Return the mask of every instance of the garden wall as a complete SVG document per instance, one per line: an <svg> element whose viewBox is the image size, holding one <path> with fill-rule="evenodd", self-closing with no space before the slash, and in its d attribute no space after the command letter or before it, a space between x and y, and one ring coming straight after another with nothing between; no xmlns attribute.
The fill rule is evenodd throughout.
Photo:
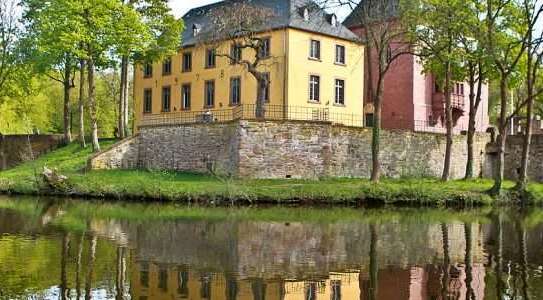
<svg viewBox="0 0 543 300"><path fill-rule="evenodd" d="M30 160L57 148L63 141L63 135L0 135L0 170L11 168L22 162Z"/></svg>
<svg viewBox="0 0 543 300"><path fill-rule="evenodd" d="M132 140L123 142L113 149L99 154L91 159L90 166L95 169L110 168L145 168L205 172L212 171L219 174L226 174L252 178L308 178L331 177L369 177L371 169L371 129L340 126L322 122L276 121L235 121L228 123L202 124L191 124L172 126L141 127L139 135ZM440 134L416 133L409 131L389 131L383 130L381 140L382 165L383 175L389 177L414 176L441 176L445 147L445 136ZM455 136L451 168L451 177L460 178L464 175L467 156L464 136ZM484 149L490 138L486 135L477 135L475 146L476 152L475 175L481 174L485 159Z"/></svg>
<svg viewBox="0 0 543 300"><path fill-rule="evenodd" d="M507 139L507 144L505 156L505 177L513 180L518 178L522 156L523 140L524 136L509 136ZM533 135L530 151L530 159L528 171L528 175L531 180L539 182L543 182L543 135Z"/></svg>

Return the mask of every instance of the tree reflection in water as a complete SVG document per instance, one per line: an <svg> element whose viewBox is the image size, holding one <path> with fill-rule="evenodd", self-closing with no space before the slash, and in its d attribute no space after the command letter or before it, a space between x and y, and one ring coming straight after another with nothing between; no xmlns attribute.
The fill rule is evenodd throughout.
<svg viewBox="0 0 543 300"><path fill-rule="evenodd" d="M543 259L539 250L543 248L543 225L538 219L542 212L513 213L509 211L465 212L422 210L402 210L393 216L387 211L336 210L326 209L326 215L343 215L345 219L317 221L291 220L283 223L278 215L271 218L241 217L252 213L250 209L235 212L234 217L218 218L215 210L209 219L203 210L194 211L193 217L149 220L114 218L111 213L102 218L99 213L77 218L71 216L71 208L65 204L34 205L40 211L33 215L30 207L11 202L9 210L2 208L0 199L0 284L1 298L45 298L53 293L60 299L158 299L323 300L456 299L460 300L505 299L540 299L543 294ZM86 204L84 211L99 211L102 206ZM296 214L315 213L303 209L293 208ZM73 226L74 220L81 221L82 226ZM112 204L103 208L111 212ZM352 217L365 212L365 217Z"/></svg>

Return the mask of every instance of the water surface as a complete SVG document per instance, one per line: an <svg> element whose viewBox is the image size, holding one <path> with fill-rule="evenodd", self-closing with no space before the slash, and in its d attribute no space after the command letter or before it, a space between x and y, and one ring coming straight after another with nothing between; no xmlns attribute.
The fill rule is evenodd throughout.
<svg viewBox="0 0 543 300"><path fill-rule="evenodd" d="M460 211L428 209L391 209L369 210L341 208L203 208L166 205L122 204L27 198L8 198L0 196L0 299L225 299L298 299L302 300L327 299L543 299L543 211L482 210Z"/></svg>

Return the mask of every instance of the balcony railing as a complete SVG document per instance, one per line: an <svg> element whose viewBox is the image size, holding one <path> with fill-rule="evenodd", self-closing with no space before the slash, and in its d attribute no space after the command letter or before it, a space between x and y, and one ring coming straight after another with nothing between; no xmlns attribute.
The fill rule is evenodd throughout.
<svg viewBox="0 0 543 300"><path fill-rule="evenodd" d="M270 120L277 121L290 120L320 122L325 122L355 127L364 127L364 122L363 115L359 114L338 112L331 108L319 108L295 106L266 105L263 116L257 115L257 109L255 104L244 104L224 109L219 109L196 111L184 111L168 113L148 115L144 115L140 122L139 126L151 126L178 125L194 123L214 123L227 122L235 120Z"/></svg>

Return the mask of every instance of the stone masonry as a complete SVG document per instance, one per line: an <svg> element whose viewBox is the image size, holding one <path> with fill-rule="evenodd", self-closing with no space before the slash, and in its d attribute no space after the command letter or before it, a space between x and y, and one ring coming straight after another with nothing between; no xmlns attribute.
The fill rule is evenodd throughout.
<svg viewBox="0 0 543 300"><path fill-rule="evenodd" d="M505 155L505 177L513 180L518 178L522 156L523 140L524 136L509 136L507 139L507 145ZM543 182L543 135L534 135L532 138L528 175L530 179L539 182Z"/></svg>
<svg viewBox="0 0 543 300"><path fill-rule="evenodd" d="M23 162L31 160L51 151L59 147L63 142L63 135L0 135L0 170L11 168Z"/></svg>
<svg viewBox="0 0 543 300"><path fill-rule="evenodd" d="M175 170L199 172L210 172L252 178L309 178L332 177L369 177L371 168L371 130L366 128L345 127L322 122L278 121L234 121L229 123L195 124L171 126L141 127L139 135L118 145L111 150L100 153L90 160L90 167L95 169L114 168L142 168ZM437 177L441 175L445 146L445 136L440 134L418 133L407 131L389 131L383 130L381 142L382 163L383 175L389 177L415 176L419 177L426 176ZM455 136L452 159L451 174L453 178L460 178L464 175L466 158L465 136ZM485 158L484 149L489 140L488 135L476 135L475 152L475 174L481 174Z"/></svg>

